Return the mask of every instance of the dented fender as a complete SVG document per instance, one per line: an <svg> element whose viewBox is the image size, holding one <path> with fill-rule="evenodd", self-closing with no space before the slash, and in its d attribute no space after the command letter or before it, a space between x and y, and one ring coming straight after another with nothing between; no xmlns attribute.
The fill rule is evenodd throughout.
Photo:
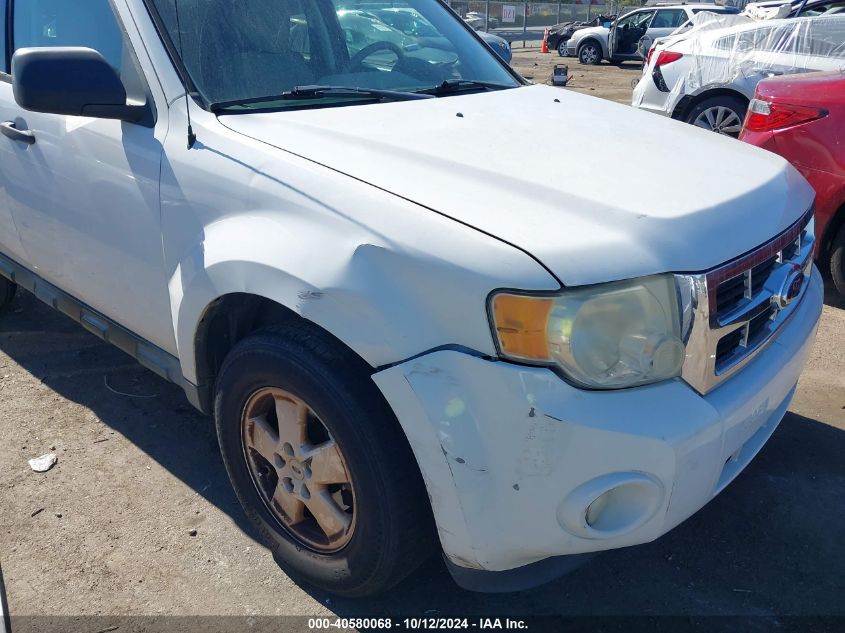
<svg viewBox="0 0 845 633"><path fill-rule="evenodd" d="M165 259L170 271L169 288L177 348L185 379L197 382L195 333L209 306L219 298L232 293L246 293L269 299L318 324L346 344L374 368L389 365L444 345L464 346L486 355L495 353L485 304L490 293L500 287L546 290L557 290L561 284L531 256L500 240L426 208L322 166L248 138L211 122L201 137L206 147L197 147L220 178L210 182L188 151L175 146L162 173L162 213ZM195 124L199 127L208 113L198 113Z"/></svg>

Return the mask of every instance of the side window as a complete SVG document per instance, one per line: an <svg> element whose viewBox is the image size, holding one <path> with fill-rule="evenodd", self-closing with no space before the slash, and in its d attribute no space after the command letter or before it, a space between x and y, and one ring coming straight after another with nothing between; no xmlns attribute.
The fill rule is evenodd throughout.
<svg viewBox="0 0 845 633"><path fill-rule="evenodd" d="M642 12L638 12L632 15L632 18L629 24L631 28L642 29L646 29L654 16L654 11L644 11Z"/></svg>
<svg viewBox="0 0 845 633"><path fill-rule="evenodd" d="M124 43L122 31L112 10L109 0L85 0L81 2L73 2L66 0L12 0L14 4L12 36L12 43L15 50L27 47L47 47L80 46L91 48L101 53L117 72L121 71L123 65Z"/></svg>
<svg viewBox="0 0 845 633"><path fill-rule="evenodd" d="M677 9L670 10L658 10L654 19L649 28L676 28L682 24L686 19L686 15L685 11Z"/></svg>
<svg viewBox="0 0 845 633"><path fill-rule="evenodd" d="M718 39L714 42L714 47L721 50L725 50L729 51L734 49L737 41L737 34L732 34Z"/></svg>
<svg viewBox="0 0 845 633"><path fill-rule="evenodd" d="M635 12L625 16L617 21L617 27L622 28L628 28L633 25L633 23L642 17L643 13L637 13Z"/></svg>

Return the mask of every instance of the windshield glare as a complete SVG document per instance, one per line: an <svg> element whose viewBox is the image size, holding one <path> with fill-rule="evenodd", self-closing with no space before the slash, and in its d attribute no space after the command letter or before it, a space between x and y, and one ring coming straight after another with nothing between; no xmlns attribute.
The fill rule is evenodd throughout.
<svg viewBox="0 0 845 633"><path fill-rule="evenodd" d="M379 2L353 0L152 0L197 90L207 103L231 102L282 94L298 86L327 85L398 91L416 91L429 89L448 80L463 79L515 87L519 84L488 48L474 38L450 11L435 0L406 0ZM303 102L281 100L246 104L235 109L303 107ZM337 97L338 103L355 103L347 97Z"/></svg>

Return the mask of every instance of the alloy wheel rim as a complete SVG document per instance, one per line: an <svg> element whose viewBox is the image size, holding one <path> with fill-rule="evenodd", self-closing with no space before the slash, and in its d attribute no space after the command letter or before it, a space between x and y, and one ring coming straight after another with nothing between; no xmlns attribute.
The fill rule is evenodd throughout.
<svg viewBox="0 0 845 633"><path fill-rule="evenodd" d="M331 434L310 406L301 399L280 388L267 387L257 390L248 400L241 415L241 428L244 456L255 488L270 513L280 526L302 545L322 553L336 553L350 542L356 523L354 486L343 455Z"/></svg>
<svg viewBox="0 0 845 633"><path fill-rule="evenodd" d="M584 48L582 55L585 62L590 63L594 62L597 56L596 49L592 46L588 46Z"/></svg>
<svg viewBox="0 0 845 633"><path fill-rule="evenodd" d="M722 106L715 106L704 110L695 118L694 125L699 127L725 135L733 137L737 137L741 131L742 127L742 121L738 115L732 109Z"/></svg>

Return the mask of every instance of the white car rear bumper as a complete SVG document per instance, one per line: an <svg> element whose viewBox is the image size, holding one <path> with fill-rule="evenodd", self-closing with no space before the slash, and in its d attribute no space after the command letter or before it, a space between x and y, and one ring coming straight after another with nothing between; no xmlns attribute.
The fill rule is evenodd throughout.
<svg viewBox="0 0 845 633"><path fill-rule="evenodd" d="M651 75L651 71L647 69L640 80L633 89L632 98L632 106L647 111L665 116L671 116L678 101L683 94L677 91L669 92L664 92L658 89Z"/></svg>
<svg viewBox="0 0 845 633"><path fill-rule="evenodd" d="M512 570L550 557L586 553L653 541L696 512L741 472L774 431L786 411L813 342L822 304L822 282L815 269L808 290L794 315L767 349L737 375L704 397L680 380L627 390L587 391L571 386L550 370L490 361L457 351L437 351L377 373L374 378L396 413L410 441L427 486L445 554L452 564L470 570L499 571ZM603 512L596 507L591 526L584 514L592 501L610 489Z"/></svg>

